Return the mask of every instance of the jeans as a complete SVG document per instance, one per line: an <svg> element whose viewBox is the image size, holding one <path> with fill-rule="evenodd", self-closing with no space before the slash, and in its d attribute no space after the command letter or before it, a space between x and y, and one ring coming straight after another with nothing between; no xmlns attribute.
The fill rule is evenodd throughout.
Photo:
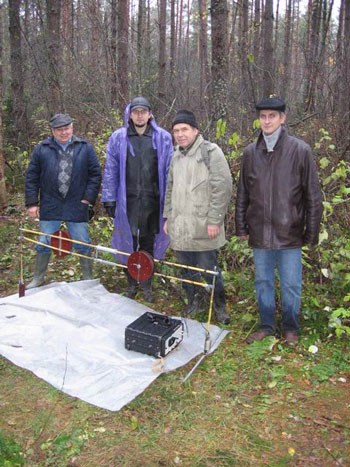
<svg viewBox="0 0 350 467"><path fill-rule="evenodd" d="M223 280L221 272L218 266L217 257L217 250L212 250L208 251L175 251L176 256L179 263L213 271L216 266L219 275L216 278L214 296L214 305L221 306L225 304L225 292ZM182 278L202 282L202 274L199 272L183 268L182 271ZM200 287L184 282L183 286L189 299L190 300L194 298L195 293L201 289ZM212 284L213 278L212 274L203 274L203 278L208 284Z"/></svg>
<svg viewBox="0 0 350 467"><path fill-rule="evenodd" d="M282 320L283 332L291 331L295 332L299 332L299 323L298 319L300 308L301 298L302 276L301 248L274 250L262 249L254 249L255 277L255 288L260 316L261 321L260 328L267 331L272 334L275 330L276 326L275 315L275 277L274 273L276 265L279 275L281 294L281 299L283 316Z"/></svg>
<svg viewBox="0 0 350 467"><path fill-rule="evenodd" d="M67 222L68 229L71 239L79 241L86 243L90 243L88 228L88 222ZM39 226L39 231L48 234L52 234L61 228L61 220L52 220L50 221L40 221ZM91 250L88 246L72 243L72 245L78 253L85 255L89 255ZM40 254L46 254L51 252L52 250L41 245L36 245L35 250ZM38 239L38 241L49 245L52 238L41 234Z"/></svg>

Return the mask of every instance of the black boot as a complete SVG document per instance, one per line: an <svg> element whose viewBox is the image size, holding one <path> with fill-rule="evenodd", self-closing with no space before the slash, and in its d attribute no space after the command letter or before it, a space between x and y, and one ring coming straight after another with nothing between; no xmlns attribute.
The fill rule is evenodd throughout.
<svg viewBox="0 0 350 467"><path fill-rule="evenodd" d="M25 288L29 289L41 286L44 282L45 276L47 269L51 253L38 254L36 255L36 259L33 279L32 280Z"/></svg>
<svg viewBox="0 0 350 467"><path fill-rule="evenodd" d="M217 321L223 324L229 324L230 322L230 317L226 310L226 301L224 292L218 296L214 297L214 313L216 317Z"/></svg>
<svg viewBox="0 0 350 467"><path fill-rule="evenodd" d="M128 272L127 273L128 284L127 293L127 297L133 299L135 298L137 291L137 286L138 284L136 280L132 278Z"/></svg>
<svg viewBox="0 0 350 467"><path fill-rule="evenodd" d="M154 295L152 290L151 283L152 279L150 277L150 279L143 281L140 282L140 286L143 293L143 296L146 301L150 303L153 303L154 301Z"/></svg>

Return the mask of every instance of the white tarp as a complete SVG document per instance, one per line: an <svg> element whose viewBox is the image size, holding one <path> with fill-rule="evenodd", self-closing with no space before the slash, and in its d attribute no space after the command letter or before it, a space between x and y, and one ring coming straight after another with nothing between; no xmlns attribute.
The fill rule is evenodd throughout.
<svg viewBox="0 0 350 467"><path fill-rule="evenodd" d="M47 286L27 291L25 297L19 298L17 294L0 299L0 354L15 364L29 370L55 387L70 395L100 407L111 410L118 410L142 392L160 373L154 371L155 358L124 349L124 335L125 327L150 308L120 295L109 293L97 280L66 283L54 283ZM184 340L177 349L171 352L164 360L164 372L171 371L185 364L203 351L205 332L204 324L186 318ZM228 332L212 325L210 331L213 352Z"/></svg>

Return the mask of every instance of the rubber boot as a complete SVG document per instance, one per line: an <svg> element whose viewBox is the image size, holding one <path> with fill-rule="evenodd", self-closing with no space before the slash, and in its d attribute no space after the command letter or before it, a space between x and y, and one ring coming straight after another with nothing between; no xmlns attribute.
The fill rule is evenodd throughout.
<svg viewBox="0 0 350 467"><path fill-rule="evenodd" d="M150 303L153 303L154 301L154 296L151 285L151 277L150 279L140 282L140 286L143 293L143 296L146 301Z"/></svg>
<svg viewBox="0 0 350 467"><path fill-rule="evenodd" d="M137 291L137 286L138 284L136 280L132 278L128 272L127 273L128 284L127 293L127 297L133 299L135 298Z"/></svg>
<svg viewBox="0 0 350 467"><path fill-rule="evenodd" d="M81 257L79 258L80 262L80 265L82 273L82 280L90 280L93 278L92 275L92 260L90 260L86 258Z"/></svg>
<svg viewBox="0 0 350 467"><path fill-rule="evenodd" d="M51 254L50 253L46 253L42 254L37 253L35 263L34 275L32 280L26 287L26 289L29 289L41 286L44 282L45 276L50 258Z"/></svg>
<svg viewBox="0 0 350 467"><path fill-rule="evenodd" d="M226 306L225 301L219 300L221 301L215 301L214 299L214 313L216 317L217 321L223 324L229 324L230 322L230 317L226 310Z"/></svg>
<svg viewBox="0 0 350 467"><path fill-rule="evenodd" d="M190 290L186 290L186 294L187 296L188 302L187 306L185 310L185 316L189 315L193 313L195 314L199 312L200 312L199 301L197 293L195 293L195 289L191 288Z"/></svg>

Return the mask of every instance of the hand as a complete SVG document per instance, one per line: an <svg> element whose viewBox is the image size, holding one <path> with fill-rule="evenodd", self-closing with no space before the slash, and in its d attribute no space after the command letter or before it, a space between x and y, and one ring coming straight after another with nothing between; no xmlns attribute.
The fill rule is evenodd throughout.
<svg viewBox="0 0 350 467"><path fill-rule="evenodd" d="M243 241L246 240L250 239L249 238L249 234L241 236L239 236L239 239Z"/></svg>
<svg viewBox="0 0 350 467"><path fill-rule="evenodd" d="M210 239L214 239L219 236L220 230L220 225L208 225L207 228L207 232Z"/></svg>
<svg viewBox="0 0 350 467"><path fill-rule="evenodd" d="M80 201L84 204L89 204L91 203L87 200L84 199Z"/></svg>
<svg viewBox="0 0 350 467"><path fill-rule="evenodd" d="M163 226L163 230L166 235L168 235L167 221L166 219Z"/></svg>
<svg viewBox="0 0 350 467"><path fill-rule="evenodd" d="M106 202L104 203L103 204L108 216L112 218L115 218L115 216L116 202Z"/></svg>
<svg viewBox="0 0 350 467"><path fill-rule="evenodd" d="M92 205L90 203L88 208L89 222L94 216L95 212Z"/></svg>
<svg viewBox="0 0 350 467"><path fill-rule="evenodd" d="M27 207L27 212L30 218L33 219L38 218L39 216L39 207L37 206L32 206L28 208Z"/></svg>

